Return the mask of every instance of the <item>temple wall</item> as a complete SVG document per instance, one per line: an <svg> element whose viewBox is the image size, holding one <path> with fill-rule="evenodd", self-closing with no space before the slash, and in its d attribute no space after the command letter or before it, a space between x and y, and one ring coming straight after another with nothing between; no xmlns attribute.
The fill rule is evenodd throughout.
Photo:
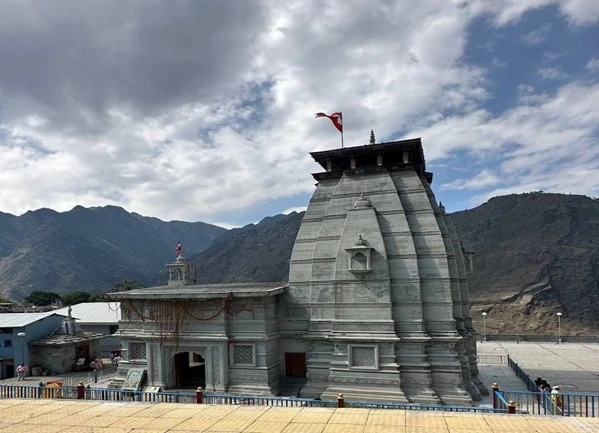
<svg viewBox="0 0 599 433"><path fill-rule="evenodd" d="M307 210L294 248L290 265L290 287L284 303L289 307L295 302L308 309L308 316L290 319L309 321L307 339L312 342L308 354L308 383L305 388L305 395L331 396L336 392L357 392L372 398L367 388L378 386L378 392L396 400L404 398L403 392L412 402L466 404L471 401L465 387L475 395L470 379L470 360L466 353L464 338L456 329L455 319L466 334L457 259L454 243L428 184L412 168L391 172L381 169L374 173L353 173L320 182ZM371 272L356 275L349 270L348 251L361 235L371 249ZM372 206L365 208L353 208L362 193ZM368 367L358 368L352 364L355 352Z"/></svg>

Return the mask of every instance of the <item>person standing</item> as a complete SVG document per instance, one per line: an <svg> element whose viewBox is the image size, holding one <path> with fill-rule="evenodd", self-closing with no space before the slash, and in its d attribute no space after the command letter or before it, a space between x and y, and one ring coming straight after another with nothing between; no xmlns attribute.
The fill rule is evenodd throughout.
<svg viewBox="0 0 599 433"><path fill-rule="evenodd" d="M556 385L552 387L551 394L551 399L553 406L553 414L556 415L560 415L562 410L562 396L561 396L559 391L560 387Z"/></svg>
<svg viewBox="0 0 599 433"><path fill-rule="evenodd" d="M25 380L26 374L28 369L26 365L25 364L21 364L21 365L17 367L17 371L18 381Z"/></svg>

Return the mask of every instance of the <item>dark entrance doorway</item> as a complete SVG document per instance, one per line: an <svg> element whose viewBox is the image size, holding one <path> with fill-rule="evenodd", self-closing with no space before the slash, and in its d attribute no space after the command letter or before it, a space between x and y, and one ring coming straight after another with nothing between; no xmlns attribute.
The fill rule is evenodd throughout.
<svg viewBox="0 0 599 433"><path fill-rule="evenodd" d="M186 351L175 354L174 358L175 380L175 388L194 388L201 387L205 388L206 384L205 365L205 359L198 353Z"/></svg>
<svg viewBox="0 0 599 433"><path fill-rule="evenodd" d="M285 371L287 377L306 377L306 353L291 353L287 352L289 353L285 353Z"/></svg>

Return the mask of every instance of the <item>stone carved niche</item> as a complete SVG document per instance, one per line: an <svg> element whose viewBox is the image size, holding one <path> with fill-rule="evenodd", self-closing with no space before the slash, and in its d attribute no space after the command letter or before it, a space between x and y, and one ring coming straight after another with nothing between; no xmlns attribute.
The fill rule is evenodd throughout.
<svg viewBox="0 0 599 433"><path fill-rule="evenodd" d="M371 369L378 369L378 347L375 345L350 345L349 349L349 364L350 368Z"/></svg>
<svg viewBox="0 0 599 433"><path fill-rule="evenodd" d="M372 272L371 265L371 253L373 249L360 235L354 246L346 249L348 253L349 267L349 271L357 275L360 274L364 274Z"/></svg>

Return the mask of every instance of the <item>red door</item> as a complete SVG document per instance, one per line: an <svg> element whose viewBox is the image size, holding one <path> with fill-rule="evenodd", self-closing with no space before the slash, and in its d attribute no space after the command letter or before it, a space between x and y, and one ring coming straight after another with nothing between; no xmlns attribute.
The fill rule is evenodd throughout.
<svg viewBox="0 0 599 433"><path fill-rule="evenodd" d="M306 353L285 353L285 368L287 377L306 377Z"/></svg>

